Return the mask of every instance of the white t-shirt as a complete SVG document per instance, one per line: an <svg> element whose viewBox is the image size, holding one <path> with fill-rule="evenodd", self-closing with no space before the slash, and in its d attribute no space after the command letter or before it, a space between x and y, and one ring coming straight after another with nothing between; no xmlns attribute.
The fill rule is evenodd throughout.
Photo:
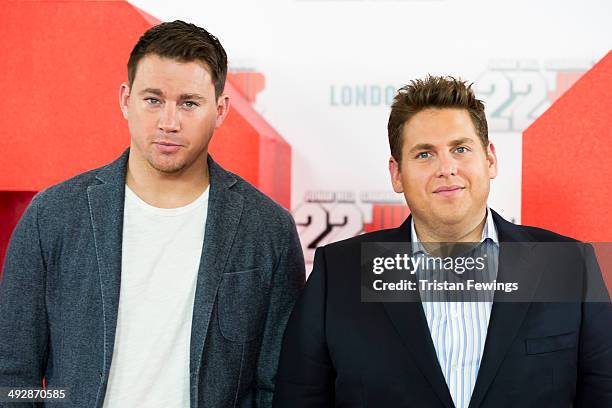
<svg viewBox="0 0 612 408"><path fill-rule="evenodd" d="M203 244L208 203L208 189L193 202L183 207L168 209L153 207L142 200L126 186L125 193L122 250L121 284L114 350L104 405L105 408L143 407L154 408L188 407L190 403L189 378L191 324L197 276Z"/></svg>

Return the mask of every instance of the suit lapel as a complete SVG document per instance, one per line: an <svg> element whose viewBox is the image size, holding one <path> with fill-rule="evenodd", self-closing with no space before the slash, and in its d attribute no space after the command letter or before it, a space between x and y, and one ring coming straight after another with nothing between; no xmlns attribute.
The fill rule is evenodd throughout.
<svg viewBox="0 0 612 408"><path fill-rule="evenodd" d="M452 399L441 370L421 303L419 301L403 303L398 302L392 303L383 303L384 308L403 343L410 352L412 357L419 369L430 384L432 388L442 403L446 407L453 407Z"/></svg>
<svg viewBox="0 0 612 408"><path fill-rule="evenodd" d="M87 192L97 260L103 308L104 346L104 378L108 378L114 347L120 289L123 220L125 185L125 176L129 153L127 149L119 159L100 169L96 177L99 183L88 186Z"/></svg>
<svg viewBox="0 0 612 408"><path fill-rule="evenodd" d="M495 376L527 313L541 274L541 269L530 267L535 245L517 226L508 222L493 211L493 216L499 235L500 247L498 277L497 282L517 282L523 302L509 302L512 295L499 290L495 294L482 360L469 408L479 407Z"/></svg>
<svg viewBox="0 0 612 408"><path fill-rule="evenodd" d="M382 302L385 311L402 341L410 353L414 361L442 403L446 407L454 407L452 399L439 364L419 295L415 293L415 298L408 302ZM410 230L411 216L400 227L392 231L388 236L387 242L411 242Z"/></svg>
<svg viewBox="0 0 612 408"><path fill-rule="evenodd" d="M217 292L222 276L223 271L228 260L233 241L237 231L243 208L243 196L230 188L237 182L235 178L215 163L209 155L208 161L210 176L210 190L205 234L196 287L192 323L190 358L190 367L192 386L192 390L197 389L197 380L201 366L207 363L202 361L202 355ZM192 401L197 401L197 395L192 394Z"/></svg>

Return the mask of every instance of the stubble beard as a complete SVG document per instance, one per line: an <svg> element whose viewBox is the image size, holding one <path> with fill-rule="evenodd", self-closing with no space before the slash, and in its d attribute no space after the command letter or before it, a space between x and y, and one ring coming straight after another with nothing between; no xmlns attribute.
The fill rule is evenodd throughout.
<svg viewBox="0 0 612 408"><path fill-rule="evenodd" d="M176 166L170 167L156 167L156 166L152 164L152 167L156 170L162 173L167 174L175 174L179 173L183 170L185 166L181 164L177 164Z"/></svg>
<svg viewBox="0 0 612 408"><path fill-rule="evenodd" d="M152 157L148 157L147 161L150 167L159 172L164 174L171 175L179 173L186 167L185 161L179 159L163 162L165 161L156 160Z"/></svg>

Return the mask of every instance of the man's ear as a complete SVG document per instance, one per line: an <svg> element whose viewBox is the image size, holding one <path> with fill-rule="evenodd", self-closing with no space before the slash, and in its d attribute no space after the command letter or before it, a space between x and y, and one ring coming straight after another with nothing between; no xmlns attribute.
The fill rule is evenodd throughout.
<svg viewBox="0 0 612 408"><path fill-rule="evenodd" d="M217 99L217 108L216 123L215 128L219 128L222 124L229 112L230 108L230 99L228 95L224 93Z"/></svg>
<svg viewBox="0 0 612 408"><path fill-rule="evenodd" d="M389 159L389 171L393 188L396 193L403 193L403 187L401 177L401 170L400 165L392 155Z"/></svg>
<svg viewBox="0 0 612 408"><path fill-rule="evenodd" d="M494 179L497 176L498 172L498 161L496 155L495 147L494 147L493 143L489 143L486 153L487 155L487 159L490 179Z"/></svg>
<svg viewBox="0 0 612 408"><path fill-rule="evenodd" d="M130 88L128 84L124 82L120 85L119 94L119 100L120 108L122 112L124 118L127 119L128 117L128 105L130 93Z"/></svg>

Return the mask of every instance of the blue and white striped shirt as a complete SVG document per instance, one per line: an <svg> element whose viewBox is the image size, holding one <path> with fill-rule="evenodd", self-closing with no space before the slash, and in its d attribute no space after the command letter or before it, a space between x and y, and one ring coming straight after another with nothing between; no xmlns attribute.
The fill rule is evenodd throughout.
<svg viewBox="0 0 612 408"><path fill-rule="evenodd" d="M432 301L422 302L423 308L439 363L454 403L457 408L467 408L469 404L480 366L492 307L492 301L473 301L461 302L439 301ZM499 244L497 232L492 218L491 211L487 208L487 217L480 243L485 242L489 265L488 269L492 275L489 279L495 279L497 274L499 251ZM414 222L411 222L411 236L414 254L428 255L418 239L414 226Z"/></svg>

